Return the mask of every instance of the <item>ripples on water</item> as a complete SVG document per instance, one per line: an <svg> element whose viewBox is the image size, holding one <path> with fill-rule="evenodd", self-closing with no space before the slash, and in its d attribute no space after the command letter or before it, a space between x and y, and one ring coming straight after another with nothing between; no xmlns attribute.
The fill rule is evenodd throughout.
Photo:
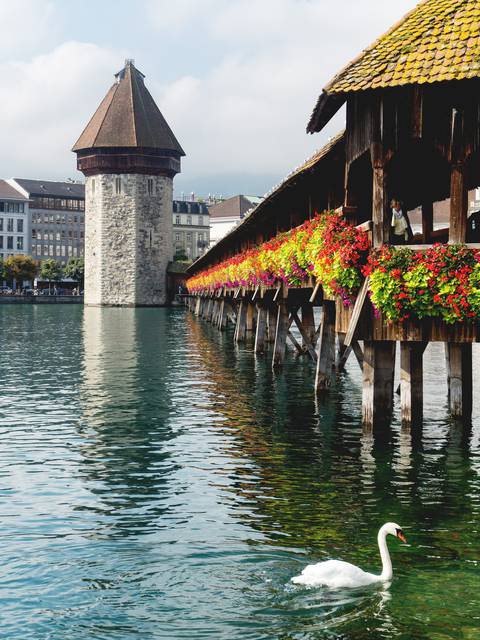
<svg viewBox="0 0 480 640"><path fill-rule="evenodd" d="M312 365L290 356L282 375L272 376L268 358L254 358L251 345L235 348L231 334L223 335L181 310L14 306L0 306L1 348L0 465L0 578L2 621L0 636L10 639L138 639L163 638L280 639L480 638L479 441L479 406L476 402L472 429L463 429L446 421L446 383L440 344L427 350L425 423L422 431L402 432L397 420L374 437L363 434L360 425L361 379L354 361L328 397L316 404L312 392ZM390 542L396 576L391 586L346 592L293 588L288 581L308 563L337 556L374 571L379 569L376 529L387 519L403 524L411 546Z"/></svg>

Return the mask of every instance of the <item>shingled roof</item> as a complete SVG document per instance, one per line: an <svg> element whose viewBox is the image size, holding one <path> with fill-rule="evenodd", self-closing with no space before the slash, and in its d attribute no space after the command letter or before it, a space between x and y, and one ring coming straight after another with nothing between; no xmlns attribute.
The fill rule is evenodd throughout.
<svg viewBox="0 0 480 640"><path fill-rule="evenodd" d="M343 103L347 93L372 89L392 87L413 84L421 84L480 77L480 0L424 0L334 77L321 94L307 128L310 133L321 130Z"/></svg>
<svg viewBox="0 0 480 640"><path fill-rule="evenodd" d="M144 83L144 75L135 67L132 60L127 60L124 68L115 76L117 80L110 89L72 149L74 151L95 148L118 147L138 147L176 152L183 157L185 154Z"/></svg>

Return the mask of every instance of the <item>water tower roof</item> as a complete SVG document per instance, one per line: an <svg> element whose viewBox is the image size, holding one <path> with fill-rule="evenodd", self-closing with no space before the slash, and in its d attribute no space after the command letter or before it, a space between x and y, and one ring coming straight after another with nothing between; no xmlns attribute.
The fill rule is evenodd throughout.
<svg viewBox="0 0 480 640"><path fill-rule="evenodd" d="M177 153L181 156L186 155L145 85L144 76L134 65L133 60L127 60L123 69L115 75L116 81L110 89L73 147L73 151L98 148L119 147L138 147L161 150Z"/></svg>

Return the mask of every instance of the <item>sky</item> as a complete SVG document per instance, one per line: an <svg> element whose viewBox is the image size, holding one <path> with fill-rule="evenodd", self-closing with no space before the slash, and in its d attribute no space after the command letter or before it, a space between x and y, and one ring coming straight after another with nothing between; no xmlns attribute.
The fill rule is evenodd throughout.
<svg viewBox="0 0 480 640"><path fill-rule="evenodd" d="M113 82L115 72L122 68L126 58L133 58L138 69L144 73L147 86L187 154L182 161L182 173L174 179L175 194L218 195L248 194L262 196L343 127L345 114L339 113L323 132L312 135L305 134L306 125L321 89L342 67L416 5L416 0L207 0L58 0L0 0L0 23L3 27L0 42L0 176L61 180L80 177L71 148Z"/></svg>

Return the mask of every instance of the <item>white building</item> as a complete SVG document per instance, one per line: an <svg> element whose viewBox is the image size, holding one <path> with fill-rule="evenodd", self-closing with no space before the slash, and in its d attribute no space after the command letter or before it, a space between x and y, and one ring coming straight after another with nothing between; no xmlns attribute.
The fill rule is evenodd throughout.
<svg viewBox="0 0 480 640"><path fill-rule="evenodd" d="M215 204L209 207L210 217L210 245L214 244L223 237L240 222L248 211L261 202L262 198L255 196L251 196L237 195Z"/></svg>
<svg viewBox="0 0 480 640"><path fill-rule="evenodd" d="M210 219L208 206L204 203L195 201L173 200L173 229L174 255L184 253L189 260L195 260L203 254L209 246L210 242Z"/></svg>
<svg viewBox="0 0 480 640"><path fill-rule="evenodd" d="M28 255L30 252L29 201L25 195L3 180L0 180L0 258L4 259L13 255Z"/></svg>

